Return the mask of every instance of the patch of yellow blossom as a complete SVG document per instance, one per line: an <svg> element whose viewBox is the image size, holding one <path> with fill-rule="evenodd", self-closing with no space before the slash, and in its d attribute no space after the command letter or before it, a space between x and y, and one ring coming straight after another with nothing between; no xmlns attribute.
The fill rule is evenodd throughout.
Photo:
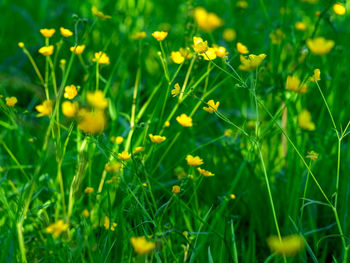
<svg viewBox="0 0 350 263"><path fill-rule="evenodd" d="M94 53L94 58L91 60L94 62L101 64L109 65L110 64L110 60L106 53L105 53L101 51Z"/></svg>
<svg viewBox="0 0 350 263"><path fill-rule="evenodd" d="M272 236L267 239L267 243L271 250L272 251L277 254L282 256L286 256L289 257L294 255L301 251L304 247L305 246L305 242L303 238L299 235L295 234L287 236L281 238L281 241L278 236Z"/></svg>
<svg viewBox="0 0 350 263"><path fill-rule="evenodd" d="M50 100L46 100L41 104L36 106L35 109L40 113L36 115L38 116L36 117L49 116L51 114L53 106L53 102Z"/></svg>
<svg viewBox="0 0 350 263"><path fill-rule="evenodd" d="M155 243L147 240L144 236L139 236L141 237L131 237L130 240L134 250L136 253L142 255L147 254L151 252L155 249Z"/></svg>
<svg viewBox="0 0 350 263"><path fill-rule="evenodd" d="M75 117L78 112L79 109L77 101L73 103L69 101L64 101L61 106L62 108L62 112L65 116L70 118Z"/></svg>
<svg viewBox="0 0 350 263"><path fill-rule="evenodd" d="M179 186L178 185L174 185L172 188L172 192L175 194L181 193L180 192L181 190Z"/></svg>
<svg viewBox="0 0 350 263"><path fill-rule="evenodd" d="M108 107L108 100L105 96L102 90L97 90L93 92L90 92L92 91L87 92L86 97L87 102L93 107L102 110Z"/></svg>
<svg viewBox="0 0 350 263"><path fill-rule="evenodd" d="M212 113L218 109L220 103L218 100L215 104L214 100L210 100L207 102L208 106L209 107L203 107L203 110L208 111L206 112Z"/></svg>
<svg viewBox="0 0 350 263"><path fill-rule="evenodd" d="M193 16L196 23L200 29L207 32L211 32L220 27L224 24L222 19L216 15L217 14L211 12L207 12L203 7L198 7L194 9Z"/></svg>
<svg viewBox="0 0 350 263"><path fill-rule="evenodd" d="M242 54L248 54L249 52L248 48L246 48L248 47L244 45L240 42L237 42L236 47L238 52Z"/></svg>
<svg viewBox="0 0 350 263"><path fill-rule="evenodd" d="M171 52L171 58L174 63L178 64L182 64L184 62L185 58L186 57L183 57L180 51L176 51L174 52L175 51Z"/></svg>
<svg viewBox="0 0 350 263"><path fill-rule="evenodd" d="M65 89L64 97L71 100L72 99L74 99L77 94L77 90L76 86L72 84L73 85L66 86Z"/></svg>
<svg viewBox="0 0 350 263"><path fill-rule="evenodd" d="M122 160L123 161L129 160L131 158L131 154L126 151L122 151L124 152L118 153L118 159Z"/></svg>
<svg viewBox="0 0 350 263"><path fill-rule="evenodd" d="M73 35L73 32L68 29L66 29L62 27L60 27L60 31L61 35L65 37L69 37Z"/></svg>
<svg viewBox="0 0 350 263"><path fill-rule="evenodd" d="M49 29L43 28L45 29L40 29L40 33L45 37L48 38L52 37L56 30L54 29Z"/></svg>
<svg viewBox="0 0 350 263"><path fill-rule="evenodd" d="M67 230L69 226L68 223L65 223L64 220L61 219L56 222L50 225L45 229L47 233L51 234L54 238L56 238L61 235L61 233L66 231Z"/></svg>
<svg viewBox="0 0 350 263"><path fill-rule="evenodd" d="M78 55L83 53L84 49L85 49L85 45L78 45L74 47L70 47L70 51Z"/></svg>
<svg viewBox="0 0 350 263"><path fill-rule="evenodd" d="M6 102L6 105L9 107L14 107L15 105L18 101L16 97L12 96L13 97L7 97L5 98Z"/></svg>
<svg viewBox="0 0 350 263"><path fill-rule="evenodd" d="M306 93L308 89L308 87L306 83L305 83L301 85L300 79L296 76L292 75L294 76L288 76L286 82L286 89L292 91L302 94Z"/></svg>
<svg viewBox="0 0 350 263"><path fill-rule="evenodd" d="M214 174L211 172L206 170L199 167L197 169L199 173L206 177L211 177L215 175L216 174Z"/></svg>
<svg viewBox="0 0 350 263"><path fill-rule="evenodd" d="M256 69L262 62L265 59L266 55L264 54L257 55L251 54L247 58L241 55L240 58L241 64L239 67L240 70L245 71L252 71Z"/></svg>
<svg viewBox="0 0 350 263"><path fill-rule="evenodd" d="M166 137L164 136L149 134L150 140L154 143L160 143L166 140Z"/></svg>
<svg viewBox="0 0 350 263"><path fill-rule="evenodd" d="M312 121L312 118L310 112L305 109L298 115L298 123L300 127L300 128L311 131L315 130L315 125Z"/></svg>
<svg viewBox="0 0 350 263"><path fill-rule="evenodd" d="M38 51L40 53L45 56L48 56L52 55L54 50L54 46L52 45L48 45L50 46L45 46L40 48Z"/></svg>
<svg viewBox="0 0 350 263"><path fill-rule="evenodd" d="M180 114L182 115L176 117L176 121L184 127L192 127L193 123L192 125L192 118L183 113L184 114Z"/></svg>
<svg viewBox="0 0 350 263"><path fill-rule="evenodd" d="M318 55L324 55L329 53L333 48L335 44L336 43L332 40L327 40L323 37L317 37L315 38L306 40L306 44L309 49L313 54Z"/></svg>
<svg viewBox="0 0 350 263"><path fill-rule="evenodd" d="M91 11L94 16L102 20L105 20L113 18L109 15L105 15L103 12L99 11L97 7L96 6L92 6Z"/></svg>
<svg viewBox="0 0 350 263"><path fill-rule="evenodd" d="M162 41L167 37L168 33L169 32L161 31L156 31L152 33L152 36L158 41Z"/></svg>
<svg viewBox="0 0 350 263"><path fill-rule="evenodd" d="M98 109L94 111L89 111L86 109L80 109L78 113L78 117L79 121L78 124L78 128L84 132L90 134L96 134L100 133L106 128L107 122L106 117L103 111Z"/></svg>
<svg viewBox="0 0 350 263"><path fill-rule="evenodd" d="M198 156L187 155L185 159L186 159L188 165L193 166L198 166L203 164L203 160Z"/></svg>

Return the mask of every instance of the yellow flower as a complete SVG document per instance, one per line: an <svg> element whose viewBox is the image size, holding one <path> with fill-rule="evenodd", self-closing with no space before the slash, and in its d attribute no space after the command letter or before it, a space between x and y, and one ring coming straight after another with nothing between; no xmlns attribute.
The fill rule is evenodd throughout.
<svg viewBox="0 0 350 263"><path fill-rule="evenodd" d="M223 57L229 54L226 50L226 48L222 46L214 46L216 56L219 57Z"/></svg>
<svg viewBox="0 0 350 263"><path fill-rule="evenodd" d="M89 91L87 92L86 97L87 102L92 106L99 109L104 109L108 107L108 99L104 97L106 96L104 94L101 90L97 90L93 92Z"/></svg>
<svg viewBox="0 0 350 263"><path fill-rule="evenodd" d="M18 101L16 97L12 96L13 97L6 97L6 105L9 107L14 107L15 105Z"/></svg>
<svg viewBox="0 0 350 263"><path fill-rule="evenodd" d="M143 236L139 237L131 237L130 240L135 252L142 255L144 254L148 254L149 253L155 249L155 243L147 240L145 240L147 239Z"/></svg>
<svg viewBox="0 0 350 263"><path fill-rule="evenodd" d="M180 48L179 51L181 54L185 59L189 59L193 57L193 55L190 50L189 48Z"/></svg>
<svg viewBox="0 0 350 263"><path fill-rule="evenodd" d="M203 160L198 156L187 155L186 158L186 162L187 160L188 165L193 166L198 166L203 164Z"/></svg>
<svg viewBox="0 0 350 263"><path fill-rule="evenodd" d="M307 92L307 84L302 84L304 85L300 86L300 79L296 76L288 76L287 78L286 85L286 89L289 90L302 94Z"/></svg>
<svg viewBox="0 0 350 263"><path fill-rule="evenodd" d="M181 193L180 192L181 190L179 186L178 185L174 185L172 188L172 192L175 194Z"/></svg>
<svg viewBox="0 0 350 263"><path fill-rule="evenodd" d="M110 172L114 173L119 171L122 165L120 162L111 162L113 163L106 164L104 169L105 169L106 172Z"/></svg>
<svg viewBox="0 0 350 263"><path fill-rule="evenodd" d="M256 69L262 62L265 59L266 55L264 54L257 55L251 54L247 58L241 55L240 58L241 64L239 67L240 70L245 71L252 71Z"/></svg>
<svg viewBox="0 0 350 263"><path fill-rule="evenodd" d="M121 136L117 136L115 140L115 141L117 144L121 144L124 140L125 139Z"/></svg>
<svg viewBox="0 0 350 263"><path fill-rule="evenodd" d="M298 115L298 123L300 127L300 128L311 131L315 130L315 125L312 121L312 118L310 112L305 109Z"/></svg>
<svg viewBox="0 0 350 263"><path fill-rule="evenodd" d="M134 149L134 153L139 153L144 151L145 149L145 147L139 146Z"/></svg>
<svg viewBox="0 0 350 263"><path fill-rule="evenodd" d="M73 32L68 29L66 29L62 27L60 27L60 31L61 35L65 37L69 37L73 35Z"/></svg>
<svg viewBox="0 0 350 263"><path fill-rule="evenodd" d="M216 57L216 52L214 48L208 48L208 50L200 54L205 60L212 60L216 59L217 55Z"/></svg>
<svg viewBox="0 0 350 263"><path fill-rule="evenodd" d="M70 51L73 52L78 55L83 53L84 49L85 49L85 45L78 45L75 47L70 47Z"/></svg>
<svg viewBox="0 0 350 263"><path fill-rule="evenodd" d="M239 53L244 54L248 54L249 52L248 48L246 46L239 42L237 42L236 47Z"/></svg>
<svg viewBox="0 0 350 263"><path fill-rule="evenodd" d="M318 55L323 55L329 53L332 49L334 47L335 43L333 40L326 40L325 38L321 37L317 37L313 39L307 39L306 42L307 46L313 54Z"/></svg>
<svg viewBox="0 0 350 263"><path fill-rule="evenodd" d="M37 117L45 116L49 116L51 114L53 106L53 102L50 100L45 100L42 104L38 105L35 107L36 109L39 113L38 115L37 113Z"/></svg>
<svg viewBox="0 0 350 263"><path fill-rule="evenodd" d="M48 56L52 55L54 48L54 46L52 45L48 46L41 47L38 51L38 52L45 56Z"/></svg>
<svg viewBox="0 0 350 263"><path fill-rule="evenodd" d="M61 106L62 106L62 112L65 116L70 118L75 117L78 111L78 106L76 102L73 103L69 101L64 101Z"/></svg>
<svg viewBox="0 0 350 263"><path fill-rule="evenodd" d="M156 31L152 33L152 36L158 41L162 41L167 37L168 33L169 32L160 31Z"/></svg>
<svg viewBox="0 0 350 263"><path fill-rule="evenodd" d="M166 137L164 136L149 134L150 140L154 143L160 143L166 140Z"/></svg>
<svg viewBox="0 0 350 263"><path fill-rule="evenodd" d="M226 40L227 42L231 42L235 40L236 36L236 31L232 28L227 28L223 31L223 35L222 35L225 41Z"/></svg>
<svg viewBox="0 0 350 263"><path fill-rule="evenodd" d="M230 194L230 198L233 199L237 198L236 197L234 194Z"/></svg>
<svg viewBox="0 0 350 263"><path fill-rule="evenodd" d="M49 38L52 37L55 32L55 29L48 29L44 28L46 29L40 29L40 33L45 37Z"/></svg>
<svg viewBox="0 0 350 263"><path fill-rule="evenodd" d="M105 216L104 219L104 226L107 230L110 229L112 231L114 231L116 226L118 225L114 222L111 224L110 225L110 220L108 216Z"/></svg>
<svg viewBox="0 0 350 263"><path fill-rule="evenodd" d="M209 49L207 41L202 41L204 40L200 37L193 37L193 43L194 43L193 47L194 51L200 53L200 54L205 52Z"/></svg>
<svg viewBox="0 0 350 263"><path fill-rule="evenodd" d="M341 3L335 3L333 6L333 11L338 15L344 15L346 12L345 6Z"/></svg>
<svg viewBox="0 0 350 263"><path fill-rule="evenodd" d="M207 102L208 106L209 107L203 107L203 110L208 111L206 112L213 113L215 110L216 112L218 108L220 103L219 101L215 103L214 100L210 100Z"/></svg>
<svg viewBox="0 0 350 263"><path fill-rule="evenodd" d="M315 69L314 72L314 74L311 78L310 76L310 81L315 82L321 80L320 75L321 73L319 69Z"/></svg>
<svg viewBox="0 0 350 263"><path fill-rule="evenodd" d="M174 63L179 64L183 63L185 59L182 55L181 52L177 51L175 52L171 52L171 58Z"/></svg>
<svg viewBox="0 0 350 263"><path fill-rule="evenodd" d="M45 229L47 233L52 234L53 237L56 238L63 232L64 232L68 229L69 225L68 224L64 222L65 221L61 219L56 222L50 225Z"/></svg>
<svg viewBox="0 0 350 263"><path fill-rule="evenodd" d="M65 89L64 97L71 100L72 99L77 95L77 90L75 85L69 85L71 86L66 86Z"/></svg>
<svg viewBox="0 0 350 263"><path fill-rule="evenodd" d="M180 86L177 82L174 86L174 87L171 91L172 96L175 97L180 94Z"/></svg>
<svg viewBox="0 0 350 263"><path fill-rule="evenodd" d="M84 132L90 134L95 134L100 133L105 129L107 122L104 112L101 110L92 111L88 111L85 109L80 109L78 113L79 122L78 123L78 128Z"/></svg>
<svg viewBox="0 0 350 263"><path fill-rule="evenodd" d="M295 23L295 28L300 31L305 31L307 28L306 24L303 22L299 21Z"/></svg>
<svg viewBox="0 0 350 263"><path fill-rule="evenodd" d="M269 37L270 37L273 44L280 44L283 40L285 37L285 35L282 30L278 28L274 32L270 33Z"/></svg>
<svg viewBox="0 0 350 263"><path fill-rule="evenodd" d="M317 153L314 151L309 151L307 156L305 157L311 159L312 161L316 161L314 160L318 159L319 153Z"/></svg>
<svg viewBox="0 0 350 263"><path fill-rule="evenodd" d="M278 236L272 236L267 239L267 241L268 245L273 252L279 255L284 255L288 257L296 254L303 249L305 245L305 241L304 240L300 235L294 234L292 235L287 236L283 237L280 241Z"/></svg>
<svg viewBox="0 0 350 263"><path fill-rule="evenodd" d="M18 46L21 48L25 48L23 47L25 46L23 42L18 42Z"/></svg>
<svg viewBox="0 0 350 263"><path fill-rule="evenodd" d="M106 53L105 53L101 51L94 53L94 58L91 60L94 62L96 62L100 64L104 64L108 65L110 64L110 60Z"/></svg>
<svg viewBox="0 0 350 263"><path fill-rule="evenodd" d="M91 11L94 16L102 20L112 19L111 18L111 16L107 15L106 15L102 12L98 10L96 6L92 6Z"/></svg>
<svg viewBox="0 0 350 263"><path fill-rule="evenodd" d="M82 212L83 217L88 218L90 214L88 210L86 209L85 208Z"/></svg>
<svg viewBox="0 0 350 263"><path fill-rule="evenodd" d="M142 31L143 32L136 32L134 35L133 34L131 38L136 40L140 40L145 38L147 36L146 32Z"/></svg>
<svg viewBox="0 0 350 263"><path fill-rule="evenodd" d="M211 172L204 169L202 169L199 167L196 169L200 172L199 173L206 177L210 177L216 175L212 173Z"/></svg>
<svg viewBox="0 0 350 263"><path fill-rule="evenodd" d="M181 115L176 117L177 122L183 126L184 127L192 127L192 118L188 116L185 114L181 114Z"/></svg>
<svg viewBox="0 0 350 263"><path fill-rule="evenodd" d="M125 161L131 158L131 154L126 151L121 152L123 153L118 153L118 159L123 160L121 161Z"/></svg>
<svg viewBox="0 0 350 263"><path fill-rule="evenodd" d="M236 6L240 8L245 9L248 7L248 3L245 1L238 1L236 4Z"/></svg>
<svg viewBox="0 0 350 263"><path fill-rule="evenodd" d="M193 14L196 23L199 27L200 28L205 31L210 32L214 31L214 30L223 25L223 20L216 15L216 14L211 12L207 12L204 8L200 7L196 7Z"/></svg>
<svg viewBox="0 0 350 263"><path fill-rule="evenodd" d="M91 187L86 187L84 191L86 194L90 194L95 190Z"/></svg>
<svg viewBox="0 0 350 263"><path fill-rule="evenodd" d="M164 127L169 127L170 126L170 122L168 121L167 120L164 124Z"/></svg>

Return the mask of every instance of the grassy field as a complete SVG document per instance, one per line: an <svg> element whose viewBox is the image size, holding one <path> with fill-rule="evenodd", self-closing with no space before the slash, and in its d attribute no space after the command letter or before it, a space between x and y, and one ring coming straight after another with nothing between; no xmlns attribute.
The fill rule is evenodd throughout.
<svg viewBox="0 0 350 263"><path fill-rule="evenodd" d="M5 0L0 3L3 11L1 16L0 95L0 262L250 262L350 262L350 210L350 161L349 138L350 125L349 82L350 2L325 0L171 1L149 0L92 1Z"/></svg>

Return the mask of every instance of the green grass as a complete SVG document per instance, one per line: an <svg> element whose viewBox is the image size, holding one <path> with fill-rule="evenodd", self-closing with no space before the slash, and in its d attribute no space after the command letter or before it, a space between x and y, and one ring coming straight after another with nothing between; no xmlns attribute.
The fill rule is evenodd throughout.
<svg viewBox="0 0 350 263"><path fill-rule="evenodd" d="M133 1L68 1L64 3L43 0L37 1L2 1L1 32L0 115L0 262L292 262L349 262L349 176L350 161L349 138L349 85L348 68L350 59L349 2L345 16L337 16L332 9L333 1L320 0L315 4L299 1L248 1L247 9L238 8L235 1ZM78 95L74 100L87 107L86 93L98 89L103 91L109 103L106 113L108 125L102 132L94 135L83 133L79 127L80 118L66 118L61 111L64 87L73 84L79 86ZM305 248L292 257L280 256L271 251L267 243L269 236L283 237L296 233L305 240ZM210 44L224 45L229 53L228 57L207 61L193 51L193 36L200 36ZM198 27L191 13L200 5L224 20L226 24L211 32L205 32ZM246 45L252 54L267 54L266 58L256 70L249 72L239 70L240 60L236 47L237 41ZM335 41L335 47L327 54L318 57L307 50L306 39L321 36ZM118 154L125 150L132 153L136 146L145 146L145 152L135 154L116 172L106 172L105 164L118 161ZM156 244L155 250L145 255L135 253L129 238L143 235ZM50 41L55 46L54 55L46 58L37 52L46 42L39 32L40 28L55 28L56 32ZM308 93L302 94L286 90L286 78L295 74L308 85ZM52 115L38 118L35 107L45 101L45 84L54 102ZM185 159L188 154L201 157L205 163L201 167L214 173L214 177L203 177L195 168L188 165ZM176 51L187 46L194 56L180 65L174 64L170 57L171 51ZM298 116L304 108L310 112L316 128L311 131L302 129L298 123ZM45 228L61 219L70 226L55 239ZM97 51L105 51L112 63L97 67L92 58ZM182 112L192 117L193 127L183 127L175 120ZM93 16L90 9L94 5L113 18L103 21ZM202 109L210 99L221 102L218 109L212 115ZM16 45L22 41L43 77L41 81L24 51ZM238 36L232 43L221 36L225 28L234 28ZM159 44L150 34L157 30L169 31L167 38ZM68 48L77 44L85 44L86 48L81 56L72 55ZM280 28L285 36L279 43L273 44L269 35ZM58 31L61 26L74 31L74 37L62 38ZM149 133L166 136L166 140L159 144L151 143ZM308 80L317 67L321 72L321 80L315 83ZM14 107L7 107L5 97L17 96L18 102ZM303 20L308 28L304 31L295 30L294 23ZM130 36L144 30L148 36L142 40L135 40ZM176 82L183 89L176 98L170 94ZM105 228L105 217L116 223L114 231ZM124 142L119 145L110 141L111 136L123 136ZM311 150L320 154L314 162L306 157ZM173 185L180 185L180 194L172 194ZM90 186L95 190L89 195L83 191ZM60 65L60 59L67 60L63 71ZM88 219L82 215L85 208L90 212ZM170 127L164 127L165 120L170 122ZM320 16L313 15L320 10Z"/></svg>

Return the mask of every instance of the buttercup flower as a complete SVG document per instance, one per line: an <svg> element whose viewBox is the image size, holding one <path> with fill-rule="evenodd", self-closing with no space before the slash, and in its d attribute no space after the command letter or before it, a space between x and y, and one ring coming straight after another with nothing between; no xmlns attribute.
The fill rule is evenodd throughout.
<svg viewBox="0 0 350 263"><path fill-rule="evenodd" d="M186 158L186 162L187 160L188 165L193 166L198 166L203 164L203 160L198 156L187 155Z"/></svg>
<svg viewBox="0 0 350 263"><path fill-rule="evenodd" d="M196 169L200 172L199 173L206 177L211 177L215 175L216 174L211 173L211 172L204 169L202 169L199 167Z"/></svg>
<svg viewBox="0 0 350 263"><path fill-rule="evenodd" d="M304 240L300 235L296 234L284 237L280 240L278 236L273 236L269 237L267 241L268 245L273 252L279 255L290 256L292 256L296 254L303 249L305 245L305 241Z"/></svg>
<svg viewBox="0 0 350 263"><path fill-rule="evenodd" d="M305 157L312 160L312 161L316 161L314 160L318 159L319 155L320 154L315 152L315 151L309 151L307 156Z"/></svg>
<svg viewBox="0 0 350 263"><path fill-rule="evenodd" d="M18 46L21 48L25 48L23 47L25 46L23 42L18 42Z"/></svg>
<svg viewBox="0 0 350 263"><path fill-rule="evenodd" d="M53 106L53 102L50 100L45 100L42 104L38 105L35 107L36 109L39 113L38 115L37 113L37 117L45 116L49 116L51 114Z"/></svg>
<svg viewBox="0 0 350 263"><path fill-rule="evenodd" d="M70 47L70 51L73 52L78 55L83 53L84 49L85 49L85 45L78 45L75 47Z"/></svg>
<svg viewBox="0 0 350 263"><path fill-rule="evenodd" d="M71 99L75 98L76 94L77 96L77 91L76 86L72 84L73 85L66 86L65 89L64 97L71 100Z"/></svg>
<svg viewBox="0 0 350 263"><path fill-rule="evenodd" d="M135 252L142 255L147 254L154 250L155 248L155 243L147 240L145 240L147 239L143 236L139 237L131 237L130 240Z"/></svg>
<svg viewBox="0 0 350 263"><path fill-rule="evenodd" d="M212 60L216 59L217 55L216 57L216 50L213 48L208 48L208 50L200 54L205 60Z"/></svg>
<svg viewBox="0 0 350 263"><path fill-rule="evenodd" d="M181 114L181 115L176 117L177 122L183 126L184 127L192 127L192 118L188 116L185 114Z"/></svg>
<svg viewBox="0 0 350 263"><path fill-rule="evenodd" d="M172 96L175 97L180 94L180 86L177 82L174 86L174 87L171 91Z"/></svg>
<svg viewBox="0 0 350 263"><path fill-rule="evenodd" d="M237 42L236 47L239 53L244 54L248 54L249 52L248 48L246 46L239 42Z"/></svg>
<svg viewBox="0 0 350 263"><path fill-rule="evenodd" d="M152 36L158 41L162 41L167 37L168 33L169 32L160 31L156 31L152 33Z"/></svg>
<svg viewBox="0 0 350 263"><path fill-rule="evenodd" d="M311 78L310 76L310 81L315 82L321 80L320 75L321 73L319 69L315 69L314 72L314 74Z"/></svg>
<svg viewBox="0 0 350 263"><path fill-rule="evenodd" d="M217 57L223 57L229 54L226 50L226 48L222 46L214 46L215 53Z"/></svg>
<svg viewBox="0 0 350 263"><path fill-rule="evenodd" d="M333 40L326 40L325 38L321 37L317 37L313 39L307 39L306 42L307 46L312 53L316 55L323 55L329 53L332 49L334 47L335 43Z"/></svg>
<svg viewBox="0 0 350 263"><path fill-rule="evenodd" d="M99 90L93 91L95 92L88 91L86 95L86 99L89 104L94 107L102 110L108 107L108 100L105 96L103 92L104 91Z"/></svg>
<svg viewBox="0 0 350 263"><path fill-rule="evenodd" d="M346 12L345 6L341 3L335 3L333 6L333 11L338 15L344 15Z"/></svg>
<svg viewBox="0 0 350 263"><path fill-rule="evenodd" d="M142 32L138 32L133 35L132 36L131 38L136 40L140 40L145 38L147 35L147 33L143 31Z"/></svg>
<svg viewBox="0 0 350 263"><path fill-rule="evenodd" d="M203 107L203 110L208 111L206 112L213 113L215 110L216 112L218 108L220 103L219 101L215 103L214 100L210 100L207 102L208 106L209 107Z"/></svg>
<svg viewBox="0 0 350 263"><path fill-rule="evenodd" d="M91 194L94 190L94 188L90 187L86 187L84 191L86 194Z"/></svg>
<svg viewBox="0 0 350 263"><path fill-rule="evenodd" d="M45 229L47 233L52 234L53 237L56 238L63 232L64 232L68 229L69 225L68 224L64 222L65 221L61 219L56 222L50 225Z"/></svg>
<svg viewBox="0 0 350 263"><path fill-rule="evenodd" d="M207 41L202 41L204 40L200 37L193 37L193 43L194 43L193 47L194 51L199 53L201 54L205 52L209 49Z"/></svg>
<svg viewBox="0 0 350 263"><path fill-rule="evenodd" d="M52 55L54 48L54 46L52 45L48 46L41 47L38 51L38 52L45 56L48 56Z"/></svg>
<svg viewBox="0 0 350 263"><path fill-rule="evenodd" d="M300 31L305 31L307 28L306 24L303 22L298 21L298 22L295 23L295 28Z"/></svg>
<svg viewBox="0 0 350 263"><path fill-rule="evenodd" d="M185 59L179 51L175 51L177 52L171 52L171 58L174 63L179 64L183 63Z"/></svg>
<svg viewBox="0 0 350 263"><path fill-rule="evenodd" d="M175 194L181 193L180 192L181 190L179 186L178 185L174 185L172 188L172 192Z"/></svg>
<svg viewBox="0 0 350 263"><path fill-rule="evenodd" d="M134 149L134 153L139 153L144 151L145 149L145 147L139 146Z"/></svg>
<svg viewBox="0 0 350 263"><path fill-rule="evenodd" d="M149 134L150 140L154 143L160 143L166 140L166 137L164 136Z"/></svg>
<svg viewBox="0 0 350 263"><path fill-rule="evenodd" d="M104 171L111 172L115 173L119 171L122 166L123 165L119 162L111 162L113 163L106 164L104 169L106 170Z"/></svg>
<svg viewBox="0 0 350 263"><path fill-rule="evenodd" d="M124 140L125 139L121 136L117 136L115 140L115 141L117 144L121 144Z"/></svg>
<svg viewBox="0 0 350 263"><path fill-rule="evenodd" d="M288 76L287 78L286 85L286 89L289 90L302 94L307 92L307 84L303 84L301 87L300 83L301 83L299 78L296 76Z"/></svg>
<svg viewBox="0 0 350 263"><path fill-rule="evenodd" d="M68 29L66 29L62 27L60 27L60 31L61 35L65 37L69 37L73 35L73 32Z"/></svg>
<svg viewBox="0 0 350 263"><path fill-rule="evenodd" d="M257 55L251 54L247 58L241 55L240 58L241 64L239 67L240 70L245 71L252 71L256 69L262 62L265 59L266 55L264 54Z"/></svg>
<svg viewBox="0 0 350 263"><path fill-rule="evenodd" d="M300 128L311 131L315 130L315 125L312 121L312 118L310 112L305 109L298 115L298 123L300 127Z"/></svg>
<svg viewBox="0 0 350 263"><path fill-rule="evenodd" d="M65 116L70 118L75 117L78 111L78 106L76 102L73 103L69 101L64 101L61 106L62 106L62 112Z"/></svg>
<svg viewBox="0 0 350 263"><path fill-rule="evenodd" d="M223 20L216 15L216 14L211 12L207 12L204 8L200 7L196 7L193 14L196 23L199 27L200 28L205 31L210 32L214 31L214 30L223 25Z"/></svg>
<svg viewBox="0 0 350 263"><path fill-rule="evenodd" d="M108 15L106 15L102 12L98 10L96 6L92 6L91 11L94 16L102 20L104 20L111 19L112 17Z"/></svg>
<svg viewBox="0 0 350 263"><path fill-rule="evenodd" d="M236 197L235 194L230 194L230 198L233 199L237 198Z"/></svg>
<svg viewBox="0 0 350 263"><path fill-rule="evenodd" d="M106 53L105 53L101 51L94 53L94 58L91 60L94 62L96 62L100 64L104 64L108 65L110 64L110 60Z"/></svg>
<svg viewBox="0 0 350 263"><path fill-rule="evenodd" d="M90 212L86 209L85 208L82 212L82 216L86 218L89 218L90 214Z"/></svg>
<svg viewBox="0 0 350 263"><path fill-rule="evenodd" d="M238 8L245 9L248 7L248 3L245 1L239 0L241 1L236 2L236 5Z"/></svg>
<svg viewBox="0 0 350 263"><path fill-rule="evenodd" d="M232 28L226 28L224 31L222 37L223 35L224 40L228 41L226 42L231 42L235 40L236 36L236 31Z"/></svg>
<svg viewBox="0 0 350 263"><path fill-rule="evenodd" d="M123 160L121 161L125 161L131 158L131 154L126 151L121 152L123 153L118 153L118 159Z"/></svg>
<svg viewBox="0 0 350 263"><path fill-rule="evenodd" d="M78 128L84 132L90 134L96 134L100 133L105 129L107 122L104 112L101 110L89 111L85 109L81 109L78 113L78 117L79 121L78 124Z"/></svg>
<svg viewBox="0 0 350 263"><path fill-rule="evenodd" d="M169 127L170 126L170 122L168 121L167 120L164 124L164 127Z"/></svg>
<svg viewBox="0 0 350 263"><path fill-rule="evenodd" d="M13 97L6 97L6 105L9 107L14 107L15 105L18 101L16 97L12 96Z"/></svg>
<svg viewBox="0 0 350 263"><path fill-rule="evenodd" d="M45 37L49 38L52 37L56 30L54 29L48 29L44 28L46 29L40 29L40 33Z"/></svg>

